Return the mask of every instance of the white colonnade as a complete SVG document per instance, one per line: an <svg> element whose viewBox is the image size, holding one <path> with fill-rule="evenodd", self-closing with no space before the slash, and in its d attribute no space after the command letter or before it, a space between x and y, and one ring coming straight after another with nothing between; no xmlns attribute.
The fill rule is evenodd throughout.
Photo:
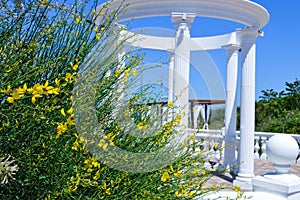
<svg viewBox="0 0 300 200"><path fill-rule="evenodd" d="M225 139L226 143L224 164L227 165L239 162L239 172L234 184L247 188L251 187L252 181L254 174L254 139L255 117L255 75L256 39L260 32L260 29L268 23L270 16L266 9L254 2L247 0L191 0L187 1L169 0L159 1L137 0L124 0L129 5L119 17L119 22L140 18L145 18L153 16L171 16L172 20L176 24L175 37L161 37L150 35L139 35L127 41L129 45L142 48L161 50L168 50L173 53L170 54L169 91L168 102L177 100L173 98L178 96L178 101L186 114L190 111L188 109L189 95L188 91L190 71L190 51L202 51L218 49L226 49L227 60L226 64L227 70L225 127ZM208 37L196 38L190 38L190 25L197 16L224 19L242 24L247 28L237 30L228 34ZM240 100L241 108L240 131L239 161L235 161L234 148L231 144L235 139L237 90L239 49L241 52L241 95ZM115 0L110 7L108 13L118 9L123 0ZM207 84L224 84L212 79L207 78L207 74L203 73L203 78ZM123 30L120 34L133 35L133 33ZM183 119L183 124L187 126L187 117ZM215 92L211 89L211 94Z"/></svg>

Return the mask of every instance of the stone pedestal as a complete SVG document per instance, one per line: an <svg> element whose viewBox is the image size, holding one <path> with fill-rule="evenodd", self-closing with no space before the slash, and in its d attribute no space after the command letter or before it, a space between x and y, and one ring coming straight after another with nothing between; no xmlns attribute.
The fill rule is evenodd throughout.
<svg viewBox="0 0 300 200"><path fill-rule="evenodd" d="M288 200L300 200L300 177L287 173L290 169L291 164L296 158L298 154L299 148L297 143L295 139L288 135L283 134L279 134L270 138L267 144L267 153L268 157L272 160L274 168L276 169L276 172L254 177L252 181L253 187L254 192L260 192L271 193Z"/></svg>
<svg viewBox="0 0 300 200"><path fill-rule="evenodd" d="M266 174L266 175L254 177L252 181L253 186L253 190L256 192L266 192L274 194L276 194L279 196L283 197L288 200L300 200L300 179L298 176L291 174Z"/></svg>

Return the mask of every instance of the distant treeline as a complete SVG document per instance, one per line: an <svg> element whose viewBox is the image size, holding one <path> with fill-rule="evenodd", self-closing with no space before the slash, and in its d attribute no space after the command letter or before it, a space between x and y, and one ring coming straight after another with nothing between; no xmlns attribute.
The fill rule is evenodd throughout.
<svg viewBox="0 0 300 200"><path fill-rule="evenodd" d="M255 113L256 117L255 123L256 131L267 132L285 133L296 134L300 134L300 80L296 78L296 80L290 83L288 82L285 83L285 90L278 92L273 89L261 90L262 94L259 99L256 103L256 109ZM237 129L239 129L239 118L240 110L238 107L238 112Z"/></svg>

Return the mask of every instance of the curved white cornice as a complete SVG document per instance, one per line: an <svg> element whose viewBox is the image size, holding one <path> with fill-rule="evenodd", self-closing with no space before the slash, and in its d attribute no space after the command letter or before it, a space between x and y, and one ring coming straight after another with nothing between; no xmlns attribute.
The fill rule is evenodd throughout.
<svg viewBox="0 0 300 200"><path fill-rule="evenodd" d="M174 49L175 39L172 37L161 37L145 35L132 33L133 32L123 30L120 34L124 36L124 38L129 38L125 40L130 46L134 47L150 49L161 50ZM232 33L222 35L206 37L198 38L191 38L190 41L190 50L192 51L211 50L223 48L221 47L228 44L237 44L241 43L238 40L236 32L232 32ZM131 36L136 35L133 37Z"/></svg>
<svg viewBox="0 0 300 200"><path fill-rule="evenodd" d="M248 0L125 0L124 5L129 3L129 6L125 8L119 16L119 20L120 22L133 19L160 16L170 16L172 12L194 13L199 16L214 18L224 19L232 21L243 24L249 27L261 28L267 24L270 17L268 11L264 8L258 4ZM109 7L109 12L113 11L119 7L123 0L114 0Z"/></svg>
<svg viewBox="0 0 300 200"><path fill-rule="evenodd" d="M191 50L191 51L204 50L213 50L222 48L224 45L231 44L239 44L240 42L236 33L237 32L233 32L231 33L222 35L206 37L196 38L192 38L191 41L192 41L190 46Z"/></svg>

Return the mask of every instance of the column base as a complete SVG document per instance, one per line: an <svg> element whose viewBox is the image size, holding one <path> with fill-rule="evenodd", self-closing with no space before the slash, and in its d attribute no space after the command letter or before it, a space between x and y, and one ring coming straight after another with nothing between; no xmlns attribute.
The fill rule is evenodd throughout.
<svg viewBox="0 0 300 200"><path fill-rule="evenodd" d="M236 178L233 182L233 186L237 186L242 187L240 188L244 191L252 191L253 189L252 180L254 176L250 175L246 174L248 175L243 176L240 174L238 174L238 176Z"/></svg>

